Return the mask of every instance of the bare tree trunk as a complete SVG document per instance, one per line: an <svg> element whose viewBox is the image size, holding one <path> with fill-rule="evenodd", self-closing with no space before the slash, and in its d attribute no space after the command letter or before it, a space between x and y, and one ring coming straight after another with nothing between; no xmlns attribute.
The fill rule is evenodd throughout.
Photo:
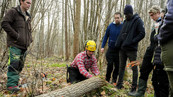
<svg viewBox="0 0 173 97"><path fill-rule="evenodd" d="M79 40L80 26L80 16L81 4L81 0L76 0L76 7L75 11L76 9L75 16L75 21L74 19L75 25L74 24L75 27L74 32L74 36L73 49L73 58L75 58L75 57L79 52Z"/></svg>
<svg viewBox="0 0 173 97"><path fill-rule="evenodd" d="M51 56L51 52L53 52L51 50L52 46L51 48L50 43L53 41L50 41L51 39L52 32L54 20L55 15L55 11L52 16L52 20L50 20L51 18L50 19L51 15L52 12L49 11L48 14L48 28L47 33L46 37L47 36L46 41L45 45L46 44L45 46L46 50L45 48L45 53L46 55L44 56L49 57ZM50 11L52 8L51 6Z"/></svg>
<svg viewBox="0 0 173 97"><path fill-rule="evenodd" d="M0 41L0 46L1 44L0 49L0 69L3 68L1 69L5 68L6 64L7 66L8 58L8 49L6 43L6 33L5 33L2 31L1 22L5 13L5 12L9 5L9 0L3 0L2 3L2 5L0 17L0 38L1 36ZM2 52L2 56L1 58L1 54Z"/></svg>
<svg viewBox="0 0 173 97"><path fill-rule="evenodd" d="M71 37L70 37L72 32L71 29L71 23L70 18L71 20L70 15L70 6L68 6L67 10L68 14L67 15L68 19L67 17L68 21L68 25L67 23L68 27L68 30L67 28L68 32L68 45L67 43L68 47L68 55L70 59L71 53L70 54L71 50L71 45L72 47ZM69 0L67 4L70 2Z"/></svg>
<svg viewBox="0 0 173 97"><path fill-rule="evenodd" d="M160 0L160 6L163 10L164 8L165 0Z"/></svg>
<svg viewBox="0 0 173 97"><path fill-rule="evenodd" d="M126 5L129 4L130 4L131 0L126 0Z"/></svg>
<svg viewBox="0 0 173 97"><path fill-rule="evenodd" d="M30 13L30 15L32 16L32 20L34 18L36 13L35 8L36 0L32 0L31 8Z"/></svg>
<svg viewBox="0 0 173 97"><path fill-rule="evenodd" d="M66 55L65 59L66 61L69 60L69 56L68 45L68 35L67 28L68 30L67 25L67 11L68 9L67 8L68 0L65 0L65 51ZM69 31L69 33L70 33L70 32Z"/></svg>
<svg viewBox="0 0 173 97"><path fill-rule="evenodd" d="M2 5L0 17L0 21L2 21L2 19L5 13L6 8L9 6L9 1L7 0L3 0L2 3ZM0 24L0 35L2 30L2 29Z"/></svg>
<svg viewBox="0 0 173 97"><path fill-rule="evenodd" d="M61 45L62 43L61 48L61 54L63 59L64 55L64 46L63 48L64 42L64 0L62 0L63 4L62 2L62 35L61 39L62 37L61 42L62 42Z"/></svg>
<svg viewBox="0 0 173 97"><path fill-rule="evenodd" d="M139 3L138 8L137 6L138 10L139 11L137 11L139 15L141 13L143 5L143 1L145 0L141 0Z"/></svg>
<svg viewBox="0 0 173 97"><path fill-rule="evenodd" d="M38 32L38 36L37 37L39 38L36 38L37 43L36 41L37 47L37 58L41 58L42 55L43 57L44 47L44 23L45 9L45 1L42 1L41 4L42 5L41 8L41 14L40 12L41 16L41 23L40 28Z"/></svg>

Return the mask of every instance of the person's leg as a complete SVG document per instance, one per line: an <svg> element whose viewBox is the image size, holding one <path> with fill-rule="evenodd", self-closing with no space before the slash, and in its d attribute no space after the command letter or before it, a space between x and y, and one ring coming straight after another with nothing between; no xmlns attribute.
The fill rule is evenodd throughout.
<svg viewBox="0 0 173 97"><path fill-rule="evenodd" d="M159 80L159 86L160 92L159 90L160 93L160 97L168 97L169 95L169 82L168 77L166 71L162 70L159 72L158 78L159 76L158 82Z"/></svg>
<svg viewBox="0 0 173 97"><path fill-rule="evenodd" d="M119 77L118 82L116 87L118 88L116 89L121 89L122 88L123 80L125 69L127 58L126 52L122 50L120 50L119 57L120 62L119 69Z"/></svg>
<svg viewBox="0 0 173 97"><path fill-rule="evenodd" d="M164 70L167 72L170 85L170 92L169 90L170 94L169 92L170 95L168 96L173 97L173 48L172 50L173 46L173 40L167 43L168 44L162 45L161 49L162 47L162 57L161 55L162 59L162 60L164 64Z"/></svg>
<svg viewBox="0 0 173 97"><path fill-rule="evenodd" d="M158 83L157 72L158 74L157 70L153 70L152 80L152 84L154 88L154 95L157 97L159 97L160 93L159 90L160 92L159 83L158 85L159 81Z"/></svg>
<svg viewBox="0 0 173 97"><path fill-rule="evenodd" d="M22 50L20 59L20 63L19 70L17 71L21 72L24 66L26 55L26 50Z"/></svg>
<svg viewBox="0 0 173 97"><path fill-rule="evenodd" d="M138 66L134 65L132 68L133 72L133 76L132 85L131 92L135 92L136 90L137 85L138 73ZM130 62L135 61L136 61L137 55L137 51L130 51L132 52L127 52L127 55L130 61Z"/></svg>
<svg viewBox="0 0 173 97"><path fill-rule="evenodd" d="M79 81L82 81L88 79L86 77L81 74L80 73L79 71L78 75L79 73L79 78L78 76Z"/></svg>
<svg viewBox="0 0 173 97"><path fill-rule="evenodd" d="M73 67L68 67L69 77L69 82L73 84L74 83L78 82L79 81L78 77L79 73L78 75L78 69L77 69Z"/></svg>
<svg viewBox="0 0 173 97"><path fill-rule="evenodd" d="M148 77L153 68L153 66L151 62L152 61L147 58L144 58L142 64L142 66L140 68L140 75L138 85L138 89L136 93L129 93L129 96L144 96L147 86L147 83Z"/></svg>
<svg viewBox="0 0 173 97"><path fill-rule="evenodd" d="M169 83L166 71L165 71L162 69L155 69L153 72L153 79L152 77L153 84L152 82L153 85L156 97L168 97L169 95Z"/></svg>
<svg viewBox="0 0 173 97"><path fill-rule="evenodd" d="M9 65L7 75L7 79L8 77L7 82L7 87L9 90L15 92L19 90L17 89L15 89L18 85L19 79L19 73L21 73L17 70L19 70L19 67L21 59L20 58L22 54L21 55L22 50L15 47L9 47ZM14 88L14 91L13 90Z"/></svg>
<svg viewBox="0 0 173 97"><path fill-rule="evenodd" d="M109 48L108 49L106 55L106 59L108 63L107 64L106 78L106 82L107 80L109 83L111 75L113 68L113 50Z"/></svg>
<svg viewBox="0 0 173 97"><path fill-rule="evenodd" d="M112 79L113 77L112 82L115 83L116 83L119 71L119 51L115 51L114 56L114 67L113 76Z"/></svg>

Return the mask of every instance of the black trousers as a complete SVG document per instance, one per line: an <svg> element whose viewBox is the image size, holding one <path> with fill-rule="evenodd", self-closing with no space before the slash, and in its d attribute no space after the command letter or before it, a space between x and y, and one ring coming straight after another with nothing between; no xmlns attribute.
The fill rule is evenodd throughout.
<svg viewBox="0 0 173 97"><path fill-rule="evenodd" d="M168 97L169 95L169 84L168 77L166 71L165 71L162 69L157 69L157 68L153 70L152 82L154 89L156 97Z"/></svg>
<svg viewBox="0 0 173 97"><path fill-rule="evenodd" d="M141 67L140 68L140 77L139 78L144 80L147 81L150 73L153 69L154 67L152 63L151 64L151 60L149 60L146 58L142 60L144 61L143 62Z"/></svg>
<svg viewBox="0 0 173 97"><path fill-rule="evenodd" d="M112 73L112 81L114 83L116 83L117 78L119 70L119 50L111 48L108 48L106 55L106 59L108 63L107 65L106 78L106 79L109 83L111 76ZM112 70L113 71L113 75L112 72Z"/></svg>
<svg viewBox="0 0 173 97"><path fill-rule="evenodd" d="M149 60L146 58L144 58L142 65L140 69L140 75L141 73L140 78L141 79L142 79L146 81L148 80L148 77L151 71L154 70L153 71L152 79L152 84L154 88L155 94L156 97L168 97L169 93L169 84L168 77L166 71L163 70L163 67L157 66L159 67L155 67L157 68L153 70L153 67L154 69L154 66L151 62L151 60Z"/></svg>
<svg viewBox="0 0 173 97"><path fill-rule="evenodd" d="M126 65L127 58L129 58L130 62L132 61L136 61L137 53L137 51L128 51L120 50L120 55L119 56L120 60L119 73L119 77L117 85L118 87L122 87L124 74ZM133 77L131 78L133 78L132 83L132 87L136 87L137 85L138 74L138 70L137 66L133 66L132 69L133 73Z"/></svg>
<svg viewBox="0 0 173 97"><path fill-rule="evenodd" d="M68 67L67 69L67 73L69 73L69 82L72 83L76 83L84 80L87 79L86 77L81 74L77 68L72 67Z"/></svg>

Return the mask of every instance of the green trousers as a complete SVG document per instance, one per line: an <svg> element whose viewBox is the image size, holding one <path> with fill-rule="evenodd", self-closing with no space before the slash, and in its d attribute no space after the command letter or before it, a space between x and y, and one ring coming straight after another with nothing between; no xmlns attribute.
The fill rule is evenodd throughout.
<svg viewBox="0 0 173 97"><path fill-rule="evenodd" d="M166 44L162 45L162 60L164 64L165 68L164 68L168 75L169 82L170 84L170 89L171 87L170 92L170 97L173 97L173 40L171 41Z"/></svg>
<svg viewBox="0 0 173 97"><path fill-rule="evenodd" d="M26 50L24 50L14 47L9 47L9 60L8 64L9 64L8 68L7 77L8 77L7 82L7 87L9 87L18 86L19 78L19 74L22 70L24 66L24 62L26 57Z"/></svg>

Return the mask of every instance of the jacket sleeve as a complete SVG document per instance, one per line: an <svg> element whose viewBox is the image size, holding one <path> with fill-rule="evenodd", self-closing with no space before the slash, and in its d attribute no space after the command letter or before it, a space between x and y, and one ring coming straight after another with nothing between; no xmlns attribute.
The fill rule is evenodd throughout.
<svg viewBox="0 0 173 97"><path fill-rule="evenodd" d="M173 28L173 0L168 0L167 7L168 11L165 16L163 25L162 26L160 30L161 41L159 42L164 43L165 43L171 39L172 39L173 33L172 34Z"/></svg>
<svg viewBox="0 0 173 97"><path fill-rule="evenodd" d="M95 57L93 59L93 63L91 68L91 72L95 75L99 75L100 73L97 67L97 61Z"/></svg>
<svg viewBox="0 0 173 97"><path fill-rule="evenodd" d="M144 59L151 63L151 59L152 60L155 47L154 38L155 31L154 29L151 33L150 38L150 44L147 48L144 56Z"/></svg>
<svg viewBox="0 0 173 97"><path fill-rule="evenodd" d="M145 37L145 30L143 21L142 21L140 18L139 23L137 27L137 31L139 32L137 36L135 38L134 36L133 43L137 43Z"/></svg>
<svg viewBox="0 0 173 97"><path fill-rule="evenodd" d="M140 73L141 71L144 75L145 73L145 77L146 75L147 77L152 70L154 65L152 65L152 61L151 63L153 57L154 49L155 48L153 38L155 33L153 32L155 31L152 31L150 37L150 44L147 48L143 59L142 66L140 68Z"/></svg>
<svg viewBox="0 0 173 97"><path fill-rule="evenodd" d="M4 30L5 30L7 34L17 40L19 37L18 33L13 29L11 25L14 21L15 13L15 9L10 9L7 13L3 19L3 20L1 25Z"/></svg>
<svg viewBox="0 0 173 97"><path fill-rule="evenodd" d="M110 28L110 24L107 28L107 29L104 36L101 48L104 48L106 43L109 36Z"/></svg>

